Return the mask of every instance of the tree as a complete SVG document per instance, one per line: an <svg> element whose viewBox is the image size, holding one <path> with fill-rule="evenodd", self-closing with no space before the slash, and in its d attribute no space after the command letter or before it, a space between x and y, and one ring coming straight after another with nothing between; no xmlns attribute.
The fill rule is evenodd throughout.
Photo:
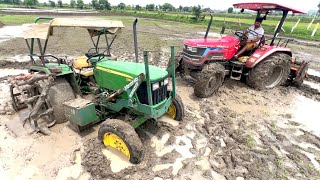
<svg viewBox="0 0 320 180"><path fill-rule="evenodd" d="M201 14L201 6L199 5L197 6L193 6L192 11L193 15L195 16L195 20L198 20Z"/></svg>
<svg viewBox="0 0 320 180"><path fill-rule="evenodd" d="M97 0L92 0L91 2L91 6L95 9L99 9L100 7L100 6Z"/></svg>
<svg viewBox="0 0 320 180"><path fill-rule="evenodd" d="M20 4L21 2L21 0L12 0L12 3L15 4Z"/></svg>
<svg viewBox="0 0 320 180"><path fill-rule="evenodd" d="M49 0L49 3L51 7L56 7L55 1Z"/></svg>
<svg viewBox="0 0 320 180"><path fill-rule="evenodd" d="M147 4L146 6L146 10L150 11L154 11L155 9L155 5L153 4Z"/></svg>
<svg viewBox="0 0 320 180"><path fill-rule="evenodd" d="M109 2L106 0L99 0L99 5L101 10L106 9L107 10L111 10L111 6Z"/></svg>
<svg viewBox="0 0 320 180"><path fill-rule="evenodd" d="M58 2L57 2L59 7L62 8L63 6L62 0L58 0Z"/></svg>
<svg viewBox="0 0 320 180"><path fill-rule="evenodd" d="M125 10L126 5L125 4L121 2L121 3L118 4L118 8L123 10L124 8Z"/></svg>
<svg viewBox="0 0 320 180"><path fill-rule="evenodd" d="M30 7L38 4L38 0L24 0L24 4L28 7Z"/></svg>
<svg viewBox="0 0 320 180"><path fill-rule="evenodd" d="M227 12L229 13L233 13L233 7L229 7L231 8L228 8Z"/></svg>
<svg viewBox="0 0 320 180"><path fill-rule="evenodd" d="M76 4L75 0L71 0L70 2L70 6L73 8L74 8Z"/></svg>
<svg viewBox="0 0 320 180"><path fill-rule="evenodd" d="M139 11L141 10L141 6L140 5L136 5L135 8L138 12Z"/></svg>
<svg viewBox="0 0 320 180"><path fill-rule="evenodd" d="M83 9L84 5L84 4L83 0L77 0L76 4L77 6L77 8Z"/></svg>
<svg viewBox="0 0 320 180"><path fill-rule="evenodd" d="M183 6L183 11L186 12L190 12L192 8L185 6L184 8Z"/></svg>
<svg viewBox="0 0 320 180"><path fill-rule="evenodd" d="M162 6L162 10L165 11L173 11L175 9L173 5L169 3L164 3Z"/></svg>
<svg viewBox="0 0 320 180"><path fill-rule="evenodd" d="M24 4L28 7L31 7L33 4L33 0L24 0Z"/></svg>
<svg viewBox="0 0 320 180"><path fill-rule="evenodd" d="M180 4L179 9L180 12L181 10L182 12L183 8Z"/></svg>

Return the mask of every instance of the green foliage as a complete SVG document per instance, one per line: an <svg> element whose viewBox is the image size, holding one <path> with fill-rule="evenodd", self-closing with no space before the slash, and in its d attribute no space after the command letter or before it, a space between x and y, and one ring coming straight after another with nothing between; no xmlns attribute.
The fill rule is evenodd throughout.
<svg viewBox="0 0 320 180"><path fill-rule="evenodd" d="M99 5L97 0L92 0L91 2L91 6L95 9L99 9Z"/></svg>
<svg viewBox="0 0 320 180"><path fill-rule="evenodd" d="M76 4L75 0L71 0L70 3L70 7L74 8Z"/></svg>
<svg viewBox="0 0 320 180"><path fill-rule="evenodd" d="M55 1L49 0L49 3L51 7L56 7Z"/></svg>
<svg viewBox="0 0 320 180"><path fill-rule="evenodd" d="M150 11L154 11L155 9L155 5L153 4L147 4L146 6L146 10Z"/></svg>
<svg viewBox="0 0 320 180"><path fill-rule="evenodd" d="M84 5L84 4L83 0L77 0L76 3L77 8L82 9L83 9Z"/></svg>
<svg viewBox="0 0 320 180"><path fill-rule="evenodd" d="M227 12L229 13L233 13L233 7L229 7L231 8L228 8Z"/></svg>
<svg viewBox="0 0 320 180"><path fill-rule="evenodd" d="M58 2L57 2L59 7L62 8L63 6L62 0L58 0Z"/></svg>
<svg viewBox="0 0 320 180"><path fill-rule="evenodd" d="M121 2L121 3L118 4L118 8L122 10L123 10L127 7L126 6L125 4Z"/></svg>
<svg viewBox="0 0 320 180"><path fill-rule="evenodd" d="M199 18L201 14L201 6L199 5L198 6L194 6L192 9L192 12L196 21L198 21Z"/></svg>
<svg viewBox="0 0 320 180"><path fill-rule="evenodd" d="M111 6L109 2L106 0L99 0L98 3L99 1L99 6L101 10L111 10Z"/></svg>
<svg viewBox="0 0 320 180"><path fill-rule="evenodd" d="M136 5L135 8L138 12L139 11L141 10L141 6L140 5Z"/></svg>
<svg viewBox="0 0 320 180"><path fill-rule="evenodd" d="M38 0L24 0L24 4L29 7L30 7L34 6L38 4Z"/></svg>
<svg viewBox="0 0 320 180"><path fill-rule="evenodd" d="M165 11L171 11L175 10L175 8L172 4L168 3L164 3L162 6L162 10Z"/></svg>

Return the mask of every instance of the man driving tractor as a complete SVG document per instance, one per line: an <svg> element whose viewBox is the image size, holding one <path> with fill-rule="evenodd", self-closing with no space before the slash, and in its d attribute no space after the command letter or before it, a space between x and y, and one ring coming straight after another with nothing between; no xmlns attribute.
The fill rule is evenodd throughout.
<svg viewBox="0 0 320 180"><path fill-rule="evenodd" d="M254 25L250 26L246 31L243 32L244 36L247 36L247 41L245 38L244 41L246 42L241 42L244 46L234 57L237 59L239 56L240 55L246 51L251 50L257 47L261 39L264 34L264 30L261 25L263 20L263 18L257 18L255 21Z"/></svg>

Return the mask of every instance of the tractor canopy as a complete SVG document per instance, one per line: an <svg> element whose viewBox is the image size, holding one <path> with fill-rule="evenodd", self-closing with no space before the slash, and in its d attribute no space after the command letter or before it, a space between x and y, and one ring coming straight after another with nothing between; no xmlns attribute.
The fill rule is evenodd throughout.
<svg viewBox="0 0 320 180"><path fill-rule="evenodd" d="M269 11L292 11L293 13L300 14L305 14L302 11L291 8L281 5L274 3L255 3L251 2L253 3L240 3L234 4L232 5L236 8L245 9L256 11L259 11L261 13Z"/></svg>
<svg viewBox="0 0 320 180"><path fill-rule="evenodd" d="M23 24L22 26L24 39L30 39L34 38L37 39L37 38L46 40L50 37L49 36L53 34L53 28L56 27L77 27L86 28L88 31L91 37L97 36L99 34L96 32L101 31L105 29L108 34L113 34L117 33L120 29L125 27L121 21L101 20L102 19L91 20L93 19L78 18L53 18L50 22L46 23L37 23Z"/></svg>

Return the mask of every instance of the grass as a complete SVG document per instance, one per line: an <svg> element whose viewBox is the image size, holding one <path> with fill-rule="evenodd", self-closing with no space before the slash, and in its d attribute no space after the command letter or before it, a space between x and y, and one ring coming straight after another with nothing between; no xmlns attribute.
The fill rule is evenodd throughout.
<svg viewBox="0 0 320 180"><path fill-rule="evenodd" d="M16 25L25 23L29 23L33 22L33 20L38 16L26 15L4 15L0 14L0 22L1 22L6 25Z"/></svg>

